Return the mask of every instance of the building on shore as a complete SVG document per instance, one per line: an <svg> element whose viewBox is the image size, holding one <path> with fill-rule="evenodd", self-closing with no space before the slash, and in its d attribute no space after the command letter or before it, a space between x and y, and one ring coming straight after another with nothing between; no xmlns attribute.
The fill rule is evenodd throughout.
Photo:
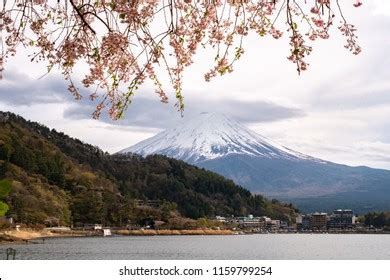
<svg viewBox="0 0 390 280"><path fill-rule="evenodd" d="M346 229L354 227L355 221L355 217L353 211L349 209L341 210L343 209L337 209L339 210L334 210L331 216L330 217L328 225L329 228L338 229Z"/></svg>
<svg viewBox="0 0 390 280"><path fill-rule="evenodd" d="M298 215L296 221L297 225L297 229L303 231L309 230L316 231L320 231L330 229L349 229L355 227L355 217L353 211L349 209L341 210L343 209L334 210L330 216L326 213L319 213L319 212L302 215Z"/></svg>
<svg viewBox="0 0 390 280"><path fill-rule="evenodd" d="M296 220L297 224L297 229L303 231L311 230L315 231L320 230L326 230L327 228L328 221L328 217L327 213L321 213L315 212L317 213L313 213L304 215L299 215Z"/></svg>
<svg viewBox="0 0 390 280"><path fill-rule="evenodd" d="M213 219L216 221L225 223L227 225L235 225L239 227L239 228L248 229L259 231L274 231L278 230L282 228L285 229L288 227L288 223L284 221L278 220L272 220L271 218L264 216L258 217L251 215L240 217L227 217L217 216Z"/></svg>
<svg viewBox="0 0 390 280"><path fill-rule="evenodd" d="M4 217L0 217L0 223L4 223L13 224L13 219L14 218L10 217L2 216Z"/></svg>
<svg viewBox="0 0 390 280"><path fill-rule="evenodd" d="M104 237L109 236L113 235L112 234L110 229L108 228L104 228L103 230L102 228L103 234Z"/></svg>
<svg viewBox="0 0 390 280"><path fill-rule="evenodd" d="M268 230L274 231L275 230L279 230L281 226L281 221L279 220L270 220L272 221L268 222L266 226Z"/></svg>
<svg viewBox="0 0 390 280"><path fill-rule="evenodd" d="M238 217L238 223L240 227L245 228L250 228L248 227L255 228L264 228L266 227L266 223L264 218L262 217L253 217L253 215L249 215L246 217Z"/></svg>
<svg viewBox="0 0 390 280"><path fill-rule="evenodd" d="M221 216L217 216L216 215L215 220L222 223L226 223L227 221L227 219L225 217Z"/></svg>
<svg viewBox="0 0 390 280"><path fill-rule="evenodd" d="M96 231L104 229L103 228L102 224L87 224L87 223L83 225L83 229L86 230L92 230Z"/></svg>
<svg viewBox="0 0 390 280"><path fill-rule="evenodd" d="M311 228L311 215L309 214L307 215L298 215L296 219L297 229L300 230L310 230Z"/></svg>
<svg viewBox="0 0 390 280"><path fill-rule="evenodd" d="M310 228L313 230L325 230L327 229L328 217L327 213L320 213L316 212L316 213L311 214L310 223Z"/></svg>

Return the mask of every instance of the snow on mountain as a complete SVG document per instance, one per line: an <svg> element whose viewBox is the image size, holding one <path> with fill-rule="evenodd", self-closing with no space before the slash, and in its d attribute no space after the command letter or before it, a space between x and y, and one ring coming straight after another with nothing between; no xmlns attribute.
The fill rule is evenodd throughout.
<svg viewBox="0 0 390 280"><path fill-rule="evenodd" d="M186 118L180 123L174 127L160 133L133 146L120 151L119 153L136 153L144 156L152 154L161 154L191 163L197 163L208 160L224 157L228 155L237 154L274 159L303 160L308 160L322 162L322 161L291 150L281 145L275 143L240 124L236 121L229 118L224 115L215 113L202 113L196 117L190 119Z"/></svg>
<svg viewBox="0 0 390 280"><path fill-rule="evenodd" d="M123 150L118 153L136 153L144 156L152 154L161 154L188 162L202 168L210 170L228 178L255 193L260 193L272 198L292 202L305 212L318 211L331 211L338 208L352 208L360 212L379 210L387 210L390 203L390 171L374 169L363 167L351 167L317 159L291 150L271 141L231 119L223 115L212 113L203 113L193 118L185 117L179 124L131 147Z"/></svg>

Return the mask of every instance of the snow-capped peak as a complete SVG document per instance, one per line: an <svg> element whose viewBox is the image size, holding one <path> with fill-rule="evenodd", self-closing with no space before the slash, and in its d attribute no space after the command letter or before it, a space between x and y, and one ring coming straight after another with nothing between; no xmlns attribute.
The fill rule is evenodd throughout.
<svg viewBox="0 0 390 280"><path fill-rule="evenodd" d="M294 160L306 159L315 160L315 159L297 152L291 150L285 147L272 142L271 141L222 114L204 112L193 118L184 118L181 123L170 129L165 130L150 138L140 142L133 146L120 151L119 153L136 153L144 156L152 154L161 154L186 161L190 163L198 163L202 161L223 157L232 154L243 154L253 156L269 158L276 158Z"/></svg>

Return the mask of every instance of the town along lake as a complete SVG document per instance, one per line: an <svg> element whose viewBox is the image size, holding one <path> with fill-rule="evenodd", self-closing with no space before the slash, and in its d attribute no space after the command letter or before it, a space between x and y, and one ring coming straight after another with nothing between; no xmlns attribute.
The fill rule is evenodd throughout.
<svg viewBox="0 0 390 280"><path fill-rule="evenodd" d="M202 236L127 236L93 237L55 238L46 239L44 244L35 243L29 244L6 244L0 245L0 259L5 259L5 249L11 247L16 249L16 259L60 260L69 259L188 259L302 259L306 260L319 259L342 259L381 259L390 260L390 235L386 234L254 234L252 235Z"/></svg>

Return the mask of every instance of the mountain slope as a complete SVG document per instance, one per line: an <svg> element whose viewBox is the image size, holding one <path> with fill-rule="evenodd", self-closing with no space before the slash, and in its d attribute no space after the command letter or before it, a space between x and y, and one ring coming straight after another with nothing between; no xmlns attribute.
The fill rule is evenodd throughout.
<svg viewBox="0 0 390 280"><path fill-rule="evenodd" d="M223 115L211 113L201 113L197 118L189 119L175 127L162 132L131 147L120 151L119 153L136 153L144 156L152 154L162 154L191 163L197 163L208 160L224 157L231 154L236 154L275 159L281 159L300 160L304 159L322 162L322 161L299 153L291 150L283 146L276 144L248 129L237 122Z"/></svg>
<svg viewBox="0 0 390 280"><path fill-rule="evenodd" d="M98 148L81 142L66 135L33 122L28 121L9 112L7 121L0 121L0 180L7 179L12 180L12 187L5 197L1 197L10 208L7 215L13 216L16 222L31 223L46 223L51 220L61 224L78 223L102 223L112 225L120 225L128 223L140 223L145 219L153 219L169 221L177 214L192 218L220 215L267 215L285 220L292 219L294 208L271 202L259 195L254 196L249 191L218 175L180 161L162 156L150 156L145 158L135 155L117 155L113 156L103 152ZM160 206L156 209L138 208L135 204L135 199L150 200L160 200ZM0 111L0 116L6 115Z"/></svg>
<svg viewBox="0 0 390 280"><path fill-rule="evenodd" d="M329 211L340 208L351 208L358 212L379 211L390 209L390 172L386 170L381 170L364 167L351 167L332 163L320 164L313 162L295 162L280 160L273 160L236 155L203 162L199 164L205 168L225 175L256 193L261 192L268 196L293 203L305 212L320 211Z"/></svg>
<svg viewBox="0 0 390 280"><path fill-rule="evenodd" d="M180 159L218 173L230 179L256 193L262 193L270 197L293 202L305 211L321 210L328 211L334 208L352 208L358 211L365 212L371 210L388 210L390 206L390 171L374 169L363 167L351 167L317 159L291 150L283 146L274 143L250 130L238 123L222 115L204 113L196 118L188 120L172 129L166 130L119 153L133 152L144 156L151 154L161 154Z"/></svg>

